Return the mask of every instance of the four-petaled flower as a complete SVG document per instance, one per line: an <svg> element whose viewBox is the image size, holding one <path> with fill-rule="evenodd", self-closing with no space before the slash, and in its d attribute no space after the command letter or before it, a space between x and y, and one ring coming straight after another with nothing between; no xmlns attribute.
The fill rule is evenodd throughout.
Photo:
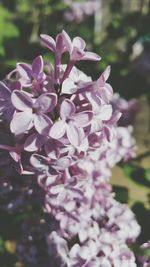
<svg viewBox="0 0 150 267"><path fill-rule="evenodd" d="M22 86L25 87L30 87L32 86L34 90L38 93L44 92L43 91L43 86L46 79L46 76L44 72L44 63L42 57L43 56L38 56L33 60L32 65L31 65L24 63L18 63L17 66L17 71L19 74L19 81L20 81Z"/></svg>
<svg viewBox="0 0 150 267"><path fill-rule="evenodd" d="M85 137L84 131L83 128L89 125L92 119L93 115L92 111L84 111L79 113L75 113L76 109L74 104L71 100L67 99L65 99L62 103L60 109L60 120L56 121L53 125L50 130L50 136L55 139L59 139L64 136L65 132L67 135L68 139L73 146L78 147L82 142Z"/></svg>
<svg viewBox="0 0 150 267"><path fill-rule="evenodd" d="M85 51L86 44L84 40L80 37L75 37L71 42L71 40L68 34L63 30L63 35L65 44L68 52L69 52L70 56L70 60L75 62L79 60L87 60L98 61L102 58L100 56L95 53L91 52L89 52Z"/></svg>
<svg viewBox="0 0 150 267"><path fill-rule="evenodd" d="M29 130L34 126L37 132L43 135L47 135L52 125L52 121L45 113L51 112L53 110L57 103L57 95L53 93L45 93L40 96L36 99L31 98L31 95L27 93L22 91L14 90L11 97L12 102L15 108L18 110L14 115L10 125L11 131L16 135L22 134Z"/></svg>

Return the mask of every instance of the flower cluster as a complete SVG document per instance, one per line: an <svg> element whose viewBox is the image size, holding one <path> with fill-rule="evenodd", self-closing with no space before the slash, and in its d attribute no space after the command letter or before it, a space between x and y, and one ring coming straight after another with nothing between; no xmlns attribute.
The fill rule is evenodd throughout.
<svg viewBox="0 0 150 267"><path fill-rule="evenodd" d="M98 2L97 0L91 1L90 0L86 1L78 2L70 0L64 0L64 4L65 3L68 5L69 9L65 11L64 16L64 18L66 21L79 23L83 21L86 17L93 15L100 7L100 0Z"/></svg>
<svg viewBox="0 0 150 267"><path fill-rule="evenodd" d="M99 61L100 57L96 54L85 50L85 42L81 37L75 37L72 41L64 30L56 36L56 40L45 34L40 35L42 44L54 53L55 61L54 66L43 61L42 56L36 56L31 65L24 63L18 63L15 70L10 73L5 81L0 82L0 96L1 136L0 150L3 156L0 162L6 173L4 178L10 177L14 171L20 175L27 175L32 180L37 178L36 182L43 189L44 197L44 211L56 220L57 224L47 236L47 242L49 249L49 256L55 262L55 266L78 267L112 267L132 267L136 266L134 255L127 246L134 241L139 233L140 229L131 211L128 207L117 202L114 198L109 181L111 174L111 168L121 160L127 160L135 155L135 142L131 134L132 130L130 126L126 128L118 125L121 113L119 108L113 104L113 89L107 81L110 73L110 66L103 72L98 79L94 81L74 66L77 61L86 60ZM4 179L3 186L8 192L13 190L13 186ZM33 195L33 184L28 182L26 193ZM67 64L62 64L62 57L65 52L70 56ZM29 267L35 266L30 262Z"/></svg>

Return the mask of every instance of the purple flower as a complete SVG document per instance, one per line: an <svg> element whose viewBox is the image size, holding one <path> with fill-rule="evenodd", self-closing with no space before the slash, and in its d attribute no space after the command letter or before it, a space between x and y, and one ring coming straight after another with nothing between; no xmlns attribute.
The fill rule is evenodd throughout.
<svg viewBox="0 0 150 267"><path fill-rule="evenodd" d="M55 55L55 68L54 75L53 79L56 84L59 84L60 67L61 63L61 58L63 53L66 52L67 48L64 41L64 32L60 33L56 36L56 42L51 36L44 34L42 34L40 35L41 41L44 45L45 46L52 51Z"/></svg>
<svg viewBox="0 0 150 267"><path fill-rule="evenodd" d="M7 120L11 120L12 117L15 110L14 106L12 105L11 98L12 89L9 85L9 88L6 83L2 82L0 82L0 116L3 116L1 117Z"/></svg>
<svg viewBox="0 0 150 267"><path fill-rule="evenodd" d="M110 66L105 70L95 82L88 76L74 67L77 60L97 60L101 59L96 54L85 51L85 42L81 37L75 37L72 41L65 30L56 36L56 40L47 35L41 35L42 43L55 54L54 68L51 64L43 62L42 56L34 58L32 65L18 63L14 81L0 82L0 109L1 115L0 128L1 132L0 136L1 140L0 148L2 155L0 162L2 177L2 195L5 201L5 192L9 192L9 187L5 189L11 183L8 179L12 179L19 196L19 204L12 202L7 205L7 210L16 209L23 205L23 198L19 195L28 190L27 200L31 194L35 203L36 189L41 188L42 196L39 201L40 217L43 206L46 215L41 218L49 218L49 228L43 228L42 239L47 238L50 261L55 265L61 267L95 267L99 266L106 267L136 267L134 255L128 247L129 243L133 243L141 230L131 210L125 205L121 204L115 200L109 180L112 168L122 160L127 160L135 155L135 141L132 135L132 127L118 127L118 121L120 114L120 106L113 104L113 90L107 82L110 72ZM30 242L20 246L20 253L25 254L20 257L26 265L47 266L51 263L38 263L38 257L32 244L34 244L34 236L28 236L29 229L26 235ZM66 65L61 64L62 54L68 51L70 58ZM43 220L37 218L37 227L33 232L43 226ZM35 175L31 177L21 177L21 174ZM16 196L16 191L11 187L11 194ZM18 180L24 180L22 186L18 185ZM30 256L27 265L24 258ZM132 101L130 110L133 110L134 103ZM126 107L126 102L122 102L121 106ZM48 71L44 73L44 65ZM34 186L29 187L27 181ZM32 200L28 205L32 206ZM25 245L30 248L27 251ZM10 81L11 73L8 78ZM3 182L6 178L7 183Z"/></svg>
<svg viewBox="0 0 150 267"><path fill-rule="evenodd" d="M20 77L19 76L19 81L20 81L22 86L25 87L33 87L33 91L34 89L36 93L41 93L43 90L44 83L46 79L46 76L43 71L44 71L44 63L42 57L43 56L38 56L33 60L32 65L31 65L24 63L18 63L17 65L17 69L16 69Z"/></svg>
<svg viewBox="0 0 150 267"><path fill-rule="evenodd" d="M17 135L22 134L29 130L34 126L38 133L42 134L43 135L47 135L52 124L51 120L45 113L51 112L53 110L57 103L57 98L56 94L52 93L47 93L43 94L36 99L31 98L31 96L25 92L15 90L12 94L11 99L14 106L17 110L17 111L14 115L10 125L11 131Z"/></svg>
<svg viewBox="0 0 150 267"><path fill-rule="evenodd" d="M86 45L84 40L80 37L74 37L72 42L68 34L64 31L63 30L63 35L65 44L70 55L70 60L75 62L79 60L87 60L98 61L102 58L96 54L92 52L89 52L85 51L85 49Z"/></svg>
<svg viewBox="0 0 150 267"><path fill-rule="evenodd" d="M66 99L62 102L60 110L60 117L61 119L54 123L54 124L51 128L50 132L50 136L55 139L59 139L64 136L65 132L67 135L68 139L73 146L78 147L82 142L85 137L84 131L83 128L89 125L92 119L93 113L90 111L84 111L79 113L75 113L76 109L74 103L70 100Z"/></svg>
<svg viewBox="0 0 150 267"><path fill-rule="evenodd" d="M86 44L85 43L83 39L79 37L75 37L72 42L68 34L63 30L62 33L58 34L56 38L56 41L50 36L44 34L40 35L42 43L52 51L55 55L55 71L54 80L56 84L60 84L60 79L61 59L63 53L65 52L69 52L70 56L70 60L67 66L61 81L62 82L68 77L71 70L76 61L82 60L86 60L99 61L101 58L96 54L92 52L86 52L85 49Z"/></svg>

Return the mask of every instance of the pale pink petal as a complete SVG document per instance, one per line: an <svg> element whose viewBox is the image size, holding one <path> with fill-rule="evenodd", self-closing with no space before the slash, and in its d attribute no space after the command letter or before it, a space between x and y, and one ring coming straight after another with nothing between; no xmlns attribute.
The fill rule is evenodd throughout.
<svg viewBox="0 0 150 267"><path fill-rule="evenodd" d="M34 114L34 124L35 128L38 132L40 134L44 135L48 135L48 134L50 130L51 125L52 127L52 122L50 118L46 115L45 114L41 115Z"/></svg>
<svg viewBox="0 0 150 267"><path fill-rule="evenodd" d="M14 151L10 151L9 153L11 157L12 157L14 161L19 162L21 158L20 154Z"/></svg>
<svg viewBox="0 0 150 267"><path fill-rule="evenodd" d="M121 118L122 114L121 112L117 111L115 113L114 111L109 121L109 125L112 126L116 125L120 118Z"/></svg>
<svg viewBox="0 0 150 267"><path fill-rule="evenodd" d="M108 84L106 82L105 87L101 87L99 90L99 92L98 92L101 97L106 103L110 103L110 102L113 98L113 92L112 87Z"/></svg>
<svg viewBox="0 0 150 267"><path fill-rule="evenodd" d="M45 143L46 139L44 136L40 136L39 134L35 133L31 135L26 139L24 146L24 150L31 152L36 151L41 148L44 143Z"/></svg>
<svg viewBox="0 0 150 267"><path fill-rule="evenodd" d="M31 175L35 174L35 172L27 170L22 170L21 174L27 175Z"/></svg>
<svg viewBox="0 0 150 267"><path fill-rule="evenodd" d="M98 82L99 86L103 86L106 81L109 77L111 69L111 68L112 67L108 66L101 75L98 80Z"/></svg>
<svg viewBox="0 0 150 267"><path fill-rule="evenodd" d="M104 79L104 81L108 81L106 80L108 79L110 75L111 68L112 67L108 66L107 67L102 74L102 75Z"/></svg>
<svg viewBox="0 0 150 267"><path fill-rule="evenodd" d="M63 30L62 33L63 37L67 50L67 51L71 52L72 50L72 43L70 38L68 34Z"/></svg>
<svg viewBox="0 0 150 267"><path fill-rule="evenodd" d="M95 53L91 52L84 52L84 54L81 60L85 60L96 61L100 61L101 59L101 57Z"/></svg>
<svg viewBox="0 0 150 267"><path fill-rule="evenodd" d="M60 142L57 141L51 138L46 143L44 147L45 149L45 151L48 157L55 160L58 159L58 158L60 154L59 150Z"/></svg>
<svg viewBox="0 0 150 267"><path fill-rule="evenodd" d="M88 147L89 147L88 138L84 138L78 149L79 152L83 151L87 151Z"/></svg>
<svg viewBox="0 0 150 267"><path fill-rule="evenodd" d="M84 51L76 47L74 47L72 52L70 56L70 60L75 61L83 60L81 59L84 57L85 53Z"/></svg>
<svg viewBox="0 0 150 267"><path fill-rule="evenodd" d="M72 79L68 77L67 80L66 78L62 84L62 93L65 94L72 94L76 92L78 88L77 87Z"/></svg>
<svg viewBox="0 0 150 267"><path fill-rule="evenodd" d="M50 136L55 139L59 139L64 136L66 129L66 124L61 120L57 121L52 125L52 126L49 133Z"/></svg>
<svg viewBox="0 0 150 267"><path fill-rule="evenodd" d="M16 112L11 122L10 126L11 132L15 134L16 135L22 134L24 133L32 127L32 113L24 112L18 112L17 114Z"/></svg>
<svg viewBox="0 0 150 267"><path fill-rule="evenodd" d="M49 160L45 157L41 155L36 154L32 154L31 159L30 157L30 162L33 167L39 170L44 170L45 167L47 167L48 161Z"/></svg>
<svg viewBox="0 0 150 267"><path fill-rule="evenodd" d="M21 76L25 79L27 80L28 79L31 77L32 69L30 65L25 63L17 63L17 71L19 72L20 76Z"/></svg>
<svg viewBox="0 0 150 267"><path fill-rule="evenodd" d="M103 134L104 136L109 142L112 141L114 135L114 131L110 128L106 126L104 126L103 130Z"/></svg>
<svg viewBox="0 0 150 267"><path fill-rule="evenodd" d="M66 46L64 38L63 33L59 33L56 37L56 46L57 56L59 59L64 52L65 52L66 48Z"/></svg>
<svg viewBox="0 0 150 267"><path fill-rule="evenodd" d="M11 96L11 99L12 103L16 109L21 110L19 111L23 111L28 110L26 111L31 111L32 107L32 100L26 93L22 91L14 90Z"/></svg>
<svg viewBox="0 0 150 267"><path fill-rule="evenodd" d="M99 110L99 115L98 116L100 120L105 121L109 120L111 118L112 114L112 106L110 105L104 105L100 107Z"/></svg>
<svg viewBox="0 0 150 267"><path fill-rule="evenodd" d="M4 99L8 99L10 97L11 91L6 85L5 83L4 85L4 83L0 81L0 98Z"/></svg>
<svg viewBox="0 0 150 267"><path fill-rule="evenodd" d="M56 170L64 170L70 166L71 162L71 157L67 156L62 158L61 158L57 160L55 167Z"/></svg>
<svg viewBox="0 0 150 267"><path fill-rule="evenodd" d="M73 47L77 47L79 49L84 50L86 46L86 44L84 40L80 37L75 37L73 40L72 45L73 43Z"/></svg>
<svg viewBox="0 0 150 267"><path fill-rule="evenodd" d="M64 190L64 184L59 184L52 186L50 189L50 193L54 195L56 195L60 193L60 192Z"/></svg>
<svg viewBox="0 0 150 267"><path fill-rule="evenodd" d="M32 70L33 74L35 77L39 75L39 74L43 72L44 64L42 56L40 56L36 57L33 61L32 66Z"/></svg>
<svg viewBox="0 0 150 267"><path fill-rule="evenodd" d="M62 103L61 105L60 112L61 118L64 120L68 119L72 116L74 115L75 111L75 107L74 103L70 100L69 99L65 99Z"/></svg>
<svg viewBox="0 0 150 267"><path fill-rule="evenodd" d="M45 46L51 50L51 51L55 52L56 44L54 40L51 36L45 34L41 34L40 37L41 41L44 45Z"/></svg>
<svg viewBox="0 0 150 267"><path fill-rule="evenodd" d="M32 84L31 78L32 74L31 66L28 64L22 63L18 63L17 66L17 72L18 72L20 76L19 80L22 86L27 87L31 86Z"/></svg>
<svg viewBox="0 0 150 267"><path fill-rule="evenodd" d="M93 112L91 111L83 111L85 112L77 113L73 116L73 120L76 125L76 126L81 127L85 127L89 125L93 117Z"/></svg>
<svg viewBox="0 0 150 267"><path fill-rule="evenodd" d="M67 135L68 139L73 146L77 147L81 144L83 139L84 139L84 132L82 128L78 128L74 125L72 124L74 123L69 123L67 126Z"/></svg>
<svg viewBox="0 0 150 267"><path fill-rule="evenodd" d="M73 258L77 257L78 254L80 254L81 249L80 245L76 243L75 246L74 244L70 251L70 257Z"/></svg>
<svg viewBox="0 0 150 267"><path fill-rule="evenodd" d="M34 104L34 108L35 108L37 114L41 114L49 112L53 110L57 103L57 95L54 93L47 93L40 95Z"/></svg>

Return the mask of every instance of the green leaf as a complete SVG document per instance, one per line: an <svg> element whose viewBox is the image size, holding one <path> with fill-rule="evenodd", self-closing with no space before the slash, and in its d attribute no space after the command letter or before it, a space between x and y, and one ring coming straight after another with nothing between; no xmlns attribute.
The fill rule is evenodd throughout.
<svg viewBox="0 0 150 267"><path fill-rule="evenodd" d="M150 183L150 168L149 168L145 170L145 177Z"/></svg>
<svg viewBox="0 0 150 267"><path fill-rule="evenodd" d="M128 189L126 187L114 185L113 188L113 192L115 192L115 196L116 200L122 203L128 203L128 196L129 198Z"/></svg>
<svg viewBox="0 0 150 267"><path fill-rule="evenodd" d="M127 164L129 163L125 164L124 164L122 168L125 174L125 175L130 177L135 170L136 172L137 167L131 164Z"/></svg>
<svg viewBox="0 0 150 267"><path fill-rule="evenodd" d="M4 242L2 238L0 236L0 253L3 253L5 250L4 246Z"/></svg>
<svg viewBox="0 0 150 267"><path fill-rule="evenodd" d="M123 164L122 167L123 170L125 175L133 181L138 184L144 186L149 187L150 185L150 169L145 170L145 169L135 164L127 163L125 164Z"/></svg>

